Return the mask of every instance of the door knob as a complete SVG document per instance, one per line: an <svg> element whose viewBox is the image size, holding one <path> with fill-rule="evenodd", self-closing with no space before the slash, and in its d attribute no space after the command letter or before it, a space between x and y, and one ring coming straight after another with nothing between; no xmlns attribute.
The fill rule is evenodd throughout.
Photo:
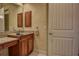
<svg viewBox="0 0 79 59"><path fill-rule="evenodd" d="M53 35L53 33L49 33L49 35Z"/></svg>

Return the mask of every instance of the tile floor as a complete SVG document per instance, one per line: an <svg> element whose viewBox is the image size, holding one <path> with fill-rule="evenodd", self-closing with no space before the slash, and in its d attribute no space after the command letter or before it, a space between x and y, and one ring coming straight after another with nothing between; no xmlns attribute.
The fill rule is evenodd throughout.
<svg viewBox="0 0 79 59"><path fill-rule="evenodd" d="M36 52L32 52L29 56L47 56L45 54Z"/></svg>

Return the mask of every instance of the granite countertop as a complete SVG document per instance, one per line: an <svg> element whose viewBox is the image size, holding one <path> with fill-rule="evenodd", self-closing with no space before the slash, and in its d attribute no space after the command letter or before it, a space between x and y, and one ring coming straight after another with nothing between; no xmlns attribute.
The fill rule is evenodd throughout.
<svg viewBox="0 0 79 59"><path fill-rule="evenodd" d="M0 40L0 44L3 44L9 42L16 40L19 40L17 38L9 37L1 37ZM34 32L26 32L22 33L20 35L16 35L16 33L11 33L7 35L10 35L16 36L27 35L32 34Z"/></svg>
<svg viewBox="0 0 79 59"><path fill-rule="evenodd" d="M17 38L5 37L1 38L0 39L0 44L3 44L9 42L16 40L19 40Z"/></svg>
<svg viewBox="0 0 79 59"><path fill-rule="evenodd" d="M27 35L32 34L34 32L23 32L25 33L20 33L20 35L15 34L17 33L11 33L7 35L10 35L16 36Z"/></svg>

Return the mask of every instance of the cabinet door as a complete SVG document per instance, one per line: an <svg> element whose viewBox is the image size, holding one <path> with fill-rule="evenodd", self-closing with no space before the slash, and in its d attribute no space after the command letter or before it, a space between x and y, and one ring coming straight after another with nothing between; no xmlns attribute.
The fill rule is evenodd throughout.
<svg viewBox="0 0 79 59"><path fill-rule="evenodd" d="M29 50L29 54L33 49L33 42L32 38L29 38L29 44L28 42L29 48L28 52Z"/></svg>
<svg viewBox="0 0 79 59"><path fill-rule="evenodd" d="M1 44L0 46L0 50L3 48Z"/></svg>
<svg viewBox="0 0 79 59"><path fill-rule="evenodd" d="M28 12L26 12L25 15L25 27L31 27L31 17L32 19L31 15L32 17L32 12L30 11Z"/></svg>
<svg viewBox="0 0 79 59"><path fill-rule="evenodd" d="M22 41L22 55L28 55L28 43L27 45L28 41L26 39Z"/></svg>
<svg viewBox="0 0 79 59"><path fill-rule="evenodd" d="M33 35L30 35L28 39L29 44L28 42L29 49L28 51L29 53L29 54L33 51L34 43Z"/></svg>
<svg viewBox="0 0 79 59"><path fill-rule="evenodd" d="M23 13L19 13L18 15L17 13L17 23L18 27L23 27Z"/></svg>

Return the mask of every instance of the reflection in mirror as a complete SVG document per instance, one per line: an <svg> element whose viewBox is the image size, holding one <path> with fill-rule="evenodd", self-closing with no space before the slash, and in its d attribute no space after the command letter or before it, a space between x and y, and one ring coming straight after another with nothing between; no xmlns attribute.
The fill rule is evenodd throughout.
<svg viewBox="0 0 79 59"><path fill-rule="evenodd" d="M0 32L4 32L4 8L0 8Z"/></svg>
<svg viewBox="0 0 79 59"><path fill-rule="evenodd" d="M0 3L0 13L3 11L3 14L2 15L0 14L1 15L0 18L2 18L3 20L0 20L0 22L2 22L0 23L0 30L2 32L2 30L3 30L3 32L8 32L9 31L9 32L14 32L19 30L19 27L16 25L20 22L17 21L17 14L19 14L19 13L23 13L22 17L23 16L22 20L23 22L22 23L23 26L21 27L20 28L22 28L22 29L26 27L24 27L25 24L24 24L24 7L23 4L17 4L18 3L14 4L14 3L10 4L9 3ZM4 29L2 29L2 26ZM3 23L3 25L1 23ZM3 9L2 8L3 8ZM2 30L1 29L2 29ZM15 30L14 30L15 29Z"/></svg>
<svg viewBox="0 0 79 59"><path fill-rule="evenodd" d="M21 14L23 10L22 9L21 5L12 3L13 4L7 3L0 3L0 32L7 32L5 31L9 32L7 31L13 31L14 28L19 28L17 26L17 14L21 12ZM19 8L20 8L20 9L19 10ZM18 11L19 11L19 12L18 13ZM15 25L14 26L14 24L15 24ZM16 30L17 30L18 29L16 29Z"/></svg>
<svg viewBox="0 0 79 59"><path fill-rule="evenodd" d="M5 22L4 21L5 27L5 31L9 31L9 12L7 8L5 11L4 9L4 20Z"/></svg>
<svg viewBox="0 0 79 59"><path fill-rule="evenodd" d="M0 7L0 32L10 31L9 30L9 16L8 9L5 9L5 4L2 4L1 2Z"/></svg>

